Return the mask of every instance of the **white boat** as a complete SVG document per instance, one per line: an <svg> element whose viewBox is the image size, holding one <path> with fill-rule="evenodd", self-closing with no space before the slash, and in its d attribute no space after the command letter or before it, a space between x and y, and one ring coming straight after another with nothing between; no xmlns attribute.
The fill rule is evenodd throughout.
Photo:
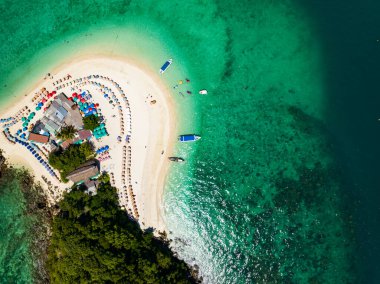
<svg viewBox="0 0 380 284"><path fill-rule="evenodd" d="M202 95L206 95L208 93L207 90L203 89L204 90L200 90L199 93L200 94Z"/></svg>
<svg viewBox="0 0 380 284"><path fill-rule="evenodd" d="M159 71L161 75L162 74L163 74L172 63L172 59L170 59L166 61L162 66Z"/></svg>

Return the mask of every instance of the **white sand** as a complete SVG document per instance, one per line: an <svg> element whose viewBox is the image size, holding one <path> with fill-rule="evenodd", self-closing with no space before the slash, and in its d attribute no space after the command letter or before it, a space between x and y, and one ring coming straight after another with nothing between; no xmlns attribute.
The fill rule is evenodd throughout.
<svg viewBox="0 0 380 284"><path fill-rule="evenodd" d="M160 231L164 231L165 227L162 216L162 197L164 184L169 164L167 157L173 149L173 144L176 140L175 134L175 116L174 103L169 92L163 85L159 76L139 66L133 65L123 58L98 57L86 58L74 58L54 70L49 70L54 79L44 79L27 91L28 95L20 100L11 102L7 107L0 110L0 119L12 116L26 105L34 112L36 106L30 101L42 87L46 87L50 92L57 89L52 83L60 79L68 85L58 90L57 94L64 92L68 97L73 93L72 88L76 91L89 91L95 103L99 103L101 111L106 120L106 127L110 135L95 142L96 146L110 145L110 159L101 163L101 169L110 172L114 178L114 184L119 190L120 203L128 209L134 216L138 218L143 227L153 227ZM0 138L1 147L5 152L5 156L13 163L25 166L33 172L37 180L46 185L42 180L43 174L56 187L53 194L46 189L48 197L52 203L57 202L65 190L70 184L63 184L48 175L46 171L32 155L23 146L11 144L1 133ZM131 147L131 183L137 207L138 216L133 209L132 200L127 190L122 188L129 185L127 178L122 178L123 164L123 146ZM103 96L102 87L92 85L89 81L98 82L111 89L119 100L123 110L124 125L123 141L118 143L117 138L121 133L120 117L117 105L113 107ZM127 97L130 107L129 112L121 95L112 82L106 79L98 78L85 79L90 75L101 75L110 79L119 84ZM130 143L125 142L125 136L128 132L128 112L131 116L131 133ZM12 135L20 127L15 125L11 130ZM34 122L43 115L41 110L33 121ZM73 78L63 80L69 73ZM72 81L79 78L85 78L80 82ZM155 100L155 104L150 103Z"/></svg>

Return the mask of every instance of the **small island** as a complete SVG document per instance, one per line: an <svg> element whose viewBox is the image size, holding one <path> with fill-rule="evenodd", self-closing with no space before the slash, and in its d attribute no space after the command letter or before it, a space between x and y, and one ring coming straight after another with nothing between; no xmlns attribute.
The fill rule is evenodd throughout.
<svg viewBox="0 0 380 284"><path fill-rule="evenodd" d="M42 261L48 257L47 265L51 283L97 282L154 283L191 283L195 281L188 266L170 251L165 235L165 228L162 216L162 193L166 174L170 161L164 153L171 153L175 142L174 127L175 118L171 99L166 89L154 75L121 59L107 58L88 58L74 61L51 72L35 86L27 91L28 95L0 111L2 162L4 158L17 168L21 166L31 172L19 172L18 175L27 175L30 185L30 193L43 191L44 205L54 216L48 254L41 257ZM27 187L23 186L23 192L28 193ZM49 229L43 233L49 235Z"/></svg>
<svg viewBox="0 0 380 284"><path fill-rule="evenodd" d="M138 65L137 67L122 59L93 57L95 58L77 59L49 73L33 88L26 91L28 95L19 101L13 102L0 112L2 132L0 139L4 156L14 164L23 166L32 171L35 177L43 186L50 205L57 204L74 185L86 187L90 194L96 194L98 184L97 180L104 172L110 176L111 185L116 187L120 206L144 227L152 227L159 231L165 231L161 210L163 186L169 162L164 153L170 153L175 142L174 127L175 116L172 99L156 75Z"/></svg>

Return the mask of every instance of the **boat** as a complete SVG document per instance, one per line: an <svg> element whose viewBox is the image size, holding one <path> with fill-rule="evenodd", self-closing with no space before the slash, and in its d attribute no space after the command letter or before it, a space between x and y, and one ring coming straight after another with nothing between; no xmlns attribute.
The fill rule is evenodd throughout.
<svg viewBox="0 0 380 284"><path fill-rule="evenodd" d="M168 157L169 160L175 162L184 162L185 160L183 158L179 157Z"/></svg>
<svg viewBox="0 0 380 284"><path fill-rule="evenodd" d="M204 90L200 90L199 93L200 94L202 95L206 95L208 93L207 90L203 89Z"/></svg>
<svg viewBox="0 0 380 284"><path fill-rule="evenodd" d="M162 66L159 71L161 75L162 74L163 74L172 63L172 59L170 59L166 61Z"/></svg>
<svg viewBox="0 0 380 284"><path fill-rule="evenodd" d="M191 142L196 141L200 139L201 139L201 137L197 135L193 134L186 134L184 135L180 135L178 139L181 142Z"/></svg>

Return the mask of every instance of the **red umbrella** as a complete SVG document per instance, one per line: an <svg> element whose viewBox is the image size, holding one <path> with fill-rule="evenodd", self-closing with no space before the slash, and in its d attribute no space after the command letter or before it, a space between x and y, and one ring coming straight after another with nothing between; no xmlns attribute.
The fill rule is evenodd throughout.
<svg viewBox="0 0 380 284"><path fill-rule="evenodd" d="M77 97L78 95L76 92L72 94L73 97Z"/></svg>
<svg viewBox="0 0 380 284"><path fill-rule="evenodd" d="M94 108L89 108L89 111L92 111L93 109Z"/></svg>
<svg viewBox="0 0 380 284"><path fill-rule="evenodd" d="M84 99L82 97L80 101L83 103L87 100Z"/></svg>
<svg viewBox="0 0 380 284"><path fill-rule="evenodd" d="M99 104L97 103L96 102L95 107L99 107Z"/></svg>
<svg viewBox="0 0 380 284"><path fill-rule="evenodd" d="M45 103L47 101L46 98L43 98L42 101L42 103Z"/></svg>
<svg viewBox="0 0 380 284"><path fill-rule="evenodd" d="M52 94L55 95L56 93L56 91L52 91Z"/></svg>
<svg viewBox="0 0 380 284"><path fill-rule="evenodd" d="M71 97L69 97L68 100L73 101L73 98Z"/></svg>

